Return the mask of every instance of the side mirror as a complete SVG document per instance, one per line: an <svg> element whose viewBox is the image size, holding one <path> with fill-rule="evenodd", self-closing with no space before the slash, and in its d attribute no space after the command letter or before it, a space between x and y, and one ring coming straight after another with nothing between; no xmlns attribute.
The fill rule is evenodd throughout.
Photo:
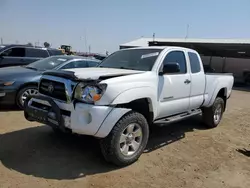
<svg viewBox="0 0 250 188"><path fill-rule="evenodd" d="M169 63L165 65L164 65L161 72L160 71L160 75L163 75L167 73L179 73L180 71L180 67L178 63Z"/></svg>

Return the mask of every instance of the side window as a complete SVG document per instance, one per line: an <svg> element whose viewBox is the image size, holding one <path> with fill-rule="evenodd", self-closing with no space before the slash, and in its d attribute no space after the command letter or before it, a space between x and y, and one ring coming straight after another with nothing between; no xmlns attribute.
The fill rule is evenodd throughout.
<svg viewBox="0 0 250 188"><path fill-rule="evenodd" d="M190 52L188 52L189 60L190 60L191 70L192 73L196 73L200 72L201 68L200 66L200 62L198 57L197 54Z"/></svg>
<svg viewBox="0 0 250 188"><path fill-rule="evenodd" d="M178 63L180 67L180 73L184 74L185 72L186 74L186 61L184 52L180 51L173 51L169 53L168 53L163 62L164 65L170 63Z"/></svg>
<svg viewBox="0 0 250 188"><path fill-rule="evenodd" d="M95 67L101 62L96 61L88 61L88 67Z"/></svg>
<svg viewBox="0 0 250 188"><path fill-rule="evenodd" d="M31 57L44 58L49 56L47 51L42 49L28 48L26 48L26 57Z"/></svg>
<svg viewBox="0 0 250 188"><path fill-rule="evenodd" d="M84 68L88 67L88 65L86 61L75 61L71 62L61 68L61 69L65 69L80 68Z"/></svg>
<svg viewBox="0 0 250 188"><path fill-rule="evenodd" d="M60 50L48 50L51 56L56 55L63 55L62 51Z"/></svg>
<svg viewBox="0 0 250 188"><path fill-rule="evenodd" d="M17 57L25 57L25 48L17 47L12 48L8 49L2 53L2 56Z"/></svg>

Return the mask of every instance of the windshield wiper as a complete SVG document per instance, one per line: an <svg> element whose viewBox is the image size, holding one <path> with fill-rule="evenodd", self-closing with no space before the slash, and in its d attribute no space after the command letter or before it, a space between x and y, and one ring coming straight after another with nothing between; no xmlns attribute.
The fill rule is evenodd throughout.
<svg viewBox="0 0 250 188"><path fill-rule="evenodd" d="M122 69L133 70L137 70L136 69L125 67L119 67L117 68Z"/></svg>
<svg viewBox="0 0 250 188"><path fill-rule="evenodd" d="M124 67L123 66L119 67L111 67L101 66L97 66L103 68L108 68L121 69L133 70L137 70L136 69Z"/></svg>
<svg viewBox="0 0 250 188"><path fill-rule="evenodd" d="M32 67L30 67L26 66L25 68L33 70L37 70L36 71L39 69Z"/></svg>

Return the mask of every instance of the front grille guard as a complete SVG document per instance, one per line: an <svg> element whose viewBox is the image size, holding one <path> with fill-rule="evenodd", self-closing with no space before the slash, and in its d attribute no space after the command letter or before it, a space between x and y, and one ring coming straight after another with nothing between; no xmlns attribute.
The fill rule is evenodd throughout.
<svg viewBox="0 0 250 188"><path fill-rule="evenodd" d="M68 104L72 102L73 98L73 94L75 87L77 83L72 81L71 80L59 77L52 76L48 75L44 75L40 78L40 82L43 79L47 79L49 80L63 83L65 86L66 103ZM46 96L52 98L61 102L65 103L65 101L55 98L42 94L39 92L40 95ZM40 88L40 83L39 81L38 88Z"/></svg>

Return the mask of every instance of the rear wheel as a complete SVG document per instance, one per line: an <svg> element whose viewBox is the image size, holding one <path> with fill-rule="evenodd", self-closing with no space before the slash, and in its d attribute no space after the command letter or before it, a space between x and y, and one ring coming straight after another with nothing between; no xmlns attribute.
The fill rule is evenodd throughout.
<svg viewBox="0 0 250 188"><path fill-rule="evenodd" d="M203 109L203 121L207 127L212 128L217 127L221 120L224 112L225 104L224 100L222 98L218 97L217 97L214 102L214 103L211 107Z"/></svg>
<svg viewBox="0 0 250 188"><path fill-rule="evenodd" d="M33 95L37 95L38 93L38 88L35 86L27 86L23 88L18 92L16 99L16 104L22 109L23 109L25 100L26 100L28 96Z"/></svg>
<svg viewBox="0 0 250 188"><path fill-rule="evenodd" d="M144 150L147 144L149 133L149 127L147 121L143 115L139 113L132 111L121 118L116 124L110 133L106 138L102 139L100 143L102 152L106 160L107 161L112 163L118 166L125 166L130 164L136 161L140 156Z"/></svg>

